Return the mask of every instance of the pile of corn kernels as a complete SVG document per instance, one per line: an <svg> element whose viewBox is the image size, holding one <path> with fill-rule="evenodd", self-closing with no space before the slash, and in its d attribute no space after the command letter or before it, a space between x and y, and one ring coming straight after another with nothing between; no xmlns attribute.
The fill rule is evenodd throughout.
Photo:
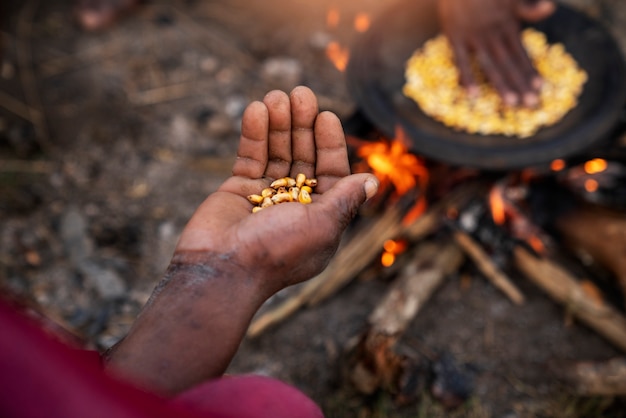
<svg viewBox="0 0 626 418"><path fill-rule="evenodd" d="M312 202L311 194L317 183L317 179L313 178L307 178L305 174L299 172L295 179L290 177L279 178L271 183L270 186L262 190L260 194L254 194L247 196L248 200L255 205L252 209L253 214L267 207L286 202L298 202L304 204L308 204Z"/></svg>
<svg viewBox="0 0 626 418"><path fill-rule="evenodd" d="M479 83L479 94L474 98L468 97L466 90L459 85L459 72L454 62L453 52L445 35L439 35L429 40L408 59L405 71L406 82L402 92L417 103L425 114L453 129L474 134L515 136L522 138L534 135L541 127L553 125L563 118L565 114L577 105L578 98L587 79L587 75L560 43L548 44L545 34L529 27L522 32L522 42L537 71L544 81L540 93L540 104L535 108L505 106L497 92L492 86L486 83L479 71L475 69L475 76Z"/></svg>

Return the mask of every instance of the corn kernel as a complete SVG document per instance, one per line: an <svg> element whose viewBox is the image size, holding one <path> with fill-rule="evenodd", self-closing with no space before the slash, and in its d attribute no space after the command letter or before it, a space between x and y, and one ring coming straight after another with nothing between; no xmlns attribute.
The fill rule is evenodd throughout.
<svg viewBox="0 0 626 418"><path fill-rule="evenodd" d="M479 96L471 99L459 84L459 73L454 61L452 49L446 37L443 34L430 39L407 60L405 71L406 82L402 92L417 103L424 113L453 129L474 134L516 136L522 138L534 135L541 127L553 125L562 119L566 113L576 106L578 98L587 79L587 74L566 51L562 44L548 44L545 34L529 27L522 32L522 42L539 75L543 78L544 82L539 94L540 105L532 109L521 107L510 108L505 106L496 90L486 82L485 77L473 62L474 75L479 85Z"/></svg>

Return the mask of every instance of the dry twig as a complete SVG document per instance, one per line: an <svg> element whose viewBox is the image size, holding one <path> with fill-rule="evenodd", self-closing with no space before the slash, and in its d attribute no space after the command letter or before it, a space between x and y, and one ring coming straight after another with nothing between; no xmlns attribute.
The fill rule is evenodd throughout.
<svg viewBox="0 0 626 418"><path fill-rule="evenodd" d="M514 258L518 269L556 301L566 306L570 313L622 350L626 351L626 318L619 312L608 304L599 302L595 299L588 297L579 282L560 266L545 258L541 258L533 255L525 248L518 246L514 251Z"/></svg>
<svg viewBox="0 0 626 418"><path fill-rule="evenodd" d="M513 283L491 260L488 254L467 234L459 230L454 232L454 238L457 243L463 250L473 261L486 278L497 288L503 292L513 303L520 305L525 302L525 297L517 287Z"/></svg>

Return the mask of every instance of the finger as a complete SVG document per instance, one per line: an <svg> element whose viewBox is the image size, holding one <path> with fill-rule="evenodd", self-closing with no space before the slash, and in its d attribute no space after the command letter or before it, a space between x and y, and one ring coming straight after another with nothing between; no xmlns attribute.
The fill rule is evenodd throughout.
<svg viewBox="0 0 626 418"><path fill-rule="evenodd" d="M338 179L350 175L350 166L344 132L340 121L334 113L330 112L322 112L317 116L314 128L316 151L315 176L319 182L316 190L321 193L327 190L335 184Z"/></svg>
<svg viewBox="0 0 626 418"><path fill-rule="evenodd" d="M304 173L308 178L314 175L316 156L316 148L314 134L314 126L318 111L318 105L316 96L308 87L300 86L292 90L290 95L291 111L291 136L292 162L291 173L293 177L299 173Z"/></svg>
<svg viewBox="0 0 626 418"><path fill-rule="evenodd" d="M274 90L266 95L263 101L267 107L269 114L269 133L268 156L268 163L265 172L266 177L277 179L289 175L292 160L291 143L291 108L289 96L282 91Z"/></svg>
<svg viewBox="0 0 626 418"><path fill-rule="evenodd" d="M521 92L522 102L525 106L532 107L537 105L539 101L538 92L542 83L541 78L535 69L527 52L522 44L519 31L511 29L507 31L505 38L512 56L512 60L515 64L513 70L517 72L521 78L523 83Z"/></svg>
<svg viewBox="0 0 626 418"><path fill-rule="evenodd" d="M374 175L366 173L362 173L344 177L337 181L335 185L325 193L319 196L314 203L315 207L321 207L324 212L324 217L331 219L336 223L338 230L342 230L347 227L350 222L357 213L361 205L371 198L377 193L379 184L377 179Z"/></svg>
<svg viewBox="0 0 626 418"><path fill-rule="evenodd" d="M556 6L553 1L545 0L532 1L526 0L518 0L517 3L515 12L520 19L530 22L536 22L544 19L551 15L556 10Z"/></svg>
<svg viewBox="0 0 626 418"><path fill-rule="evenodd" d="M475 78L473 74L470 60L470 56L466 45L461 42L455 41L451 43L453 50L456 65L459 71L460 84L467 89L470 96L475 96L478 92L478 86Z"/></svg>
<svg viewBox="0 0 626 418"><path fill-rule="evenodd" d="M508 85L505 80L500 70L497 66L492 55L491 48L488 39L476 52L476 58L487 79L492 86L497 90L505 104L512 106L516 105L518 101L518 97Z"/></svg>
<svg viewBox="0 0 626 418"><path fill-rule="evenodd" d="M519 57L509 47L509 42L506 42L508 36L504 35L490 40L490 49L498 72L502 77L508 88L512 90L519 98L524 97L532 93L531 78L525 76L525 70L521 68L518 62ZM510 41L520 43L519 32L512 29L515 39Z"/></svg>
<svg viewBox="0 0 626 418"><path fill-rule="evenodd" d="M232 172L234 176L240 176L250 178L261 178L264 174L268 161L268 145L269 113L265 104L261 102L255 101L248 106L243 113L240 141L235 162L233 168Z"/></svg>

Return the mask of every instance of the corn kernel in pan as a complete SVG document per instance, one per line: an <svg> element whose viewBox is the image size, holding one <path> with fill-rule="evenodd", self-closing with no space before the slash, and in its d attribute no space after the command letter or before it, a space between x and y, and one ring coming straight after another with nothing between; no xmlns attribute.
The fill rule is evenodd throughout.
<svg viewBox="0 0 626 418"><path fill-rule="evenodd" d="M560 43L549 44L544 34L530 27L522 32L522 42L535 68L544 81L539 94L540 103L536 108L514 107L505 106L496 90L488 84L478 69L474 67L474 75L479 85L479 94L474 98L469 98L466 91L459 83L459 74L449 42L444 35L439 35L429 40L408 59L405 70L406 81L402 92L417 103L425 114L453 129L474 134L515 136L521 138L532 136L542 127L553 125L559 121L575 106L587 79L587 75Z"/></svg>

